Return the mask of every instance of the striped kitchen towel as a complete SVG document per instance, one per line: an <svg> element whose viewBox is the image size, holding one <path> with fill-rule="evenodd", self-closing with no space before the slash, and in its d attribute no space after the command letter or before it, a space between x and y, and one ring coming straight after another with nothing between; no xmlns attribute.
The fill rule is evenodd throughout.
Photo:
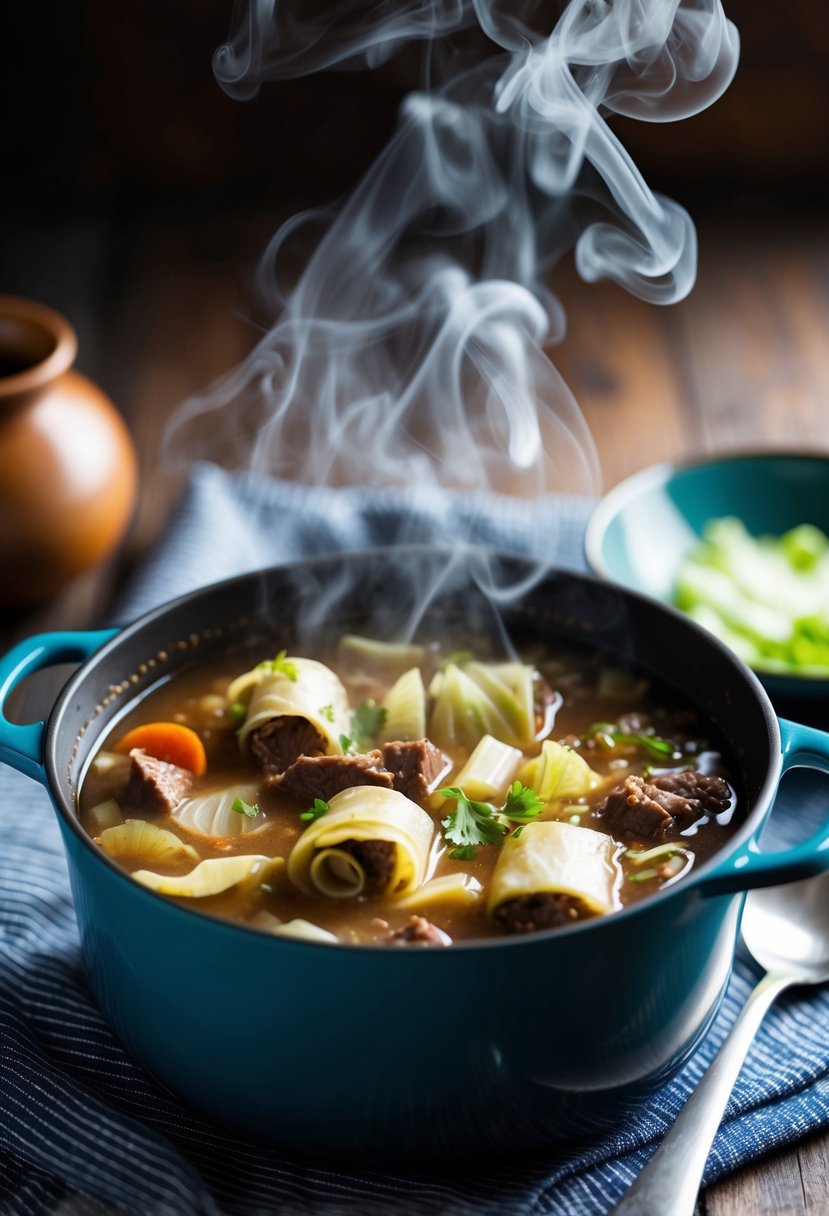
<svg viewBox="0 0 829 1216"><path fill-rule="evenodd" d="M602 1216L642 1166L710 1061L758 977L756 965L739 956L721 1011L695 1056L643 1111L609 1134L525 1159L412 1170L358 1169L300 1161L240 1139L181 1104L129 1059L101 1019L86 983L56 820L44 790L27 778L4 768L0 772L0 1212L25 1216L98 1216L125 1211L140 1216L398 1216L482 1216ZM571 568L582 567L581 538L589 503L577 499L528 502L386 491L305 489L204 466L196 470L170 530L126 594L117 618L121 623L191 588L249 569L316 553L399 540L466 540L533 554ZM798 991L781 999L766 1019L733 1094L707 1167L706 1182L816 1129L829 1126L829 989ZM801 771L786 777L771 821L781 839L820 821L826 801L822 779Z"/></svg>

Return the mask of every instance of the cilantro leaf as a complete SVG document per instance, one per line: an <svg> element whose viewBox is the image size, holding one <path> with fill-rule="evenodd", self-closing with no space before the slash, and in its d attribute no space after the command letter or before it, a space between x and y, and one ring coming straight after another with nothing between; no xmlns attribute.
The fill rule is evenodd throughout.
<svg viewBox="0 0 829 1216"><path fill-rule="evenodd" d="M354 740L345 734L339 734L339 742L344 755L354 754L356 749Z"/></svg>
<svg viewBox="0 0 829 1216"><path fill-rule="evenodd" d="M303 812L301 812L299 816L301 820L306 821L313 822L324 814L330 809L327 801L315 797L313 807Z"/></svg>
<svg viewBox="0 0 829 1216"><path fill-rule="evenodd" d="M273 660L265 660L257 664L256 670L261 671L265 671L273 675L283 675L292 682L296 682L299 674L298 669L295 663L287 659L287 651L283 648Z"/></svg>
<svg viewBox="0 0 829 1216"><path fill-rule="evenodd" d="M508 791L506 800L501 812L502 816L514 823L523 824L530 822L538 816L543 808L544 804L533 789L522 784L519 780L515 780Z"/></svg>
<svg viewBox="0 0 829 1216"><path fill-rule="evenodd" d="M378 734L385 723L387 716L387 710L379 705L372 699L367 699L360 703L352 713L352 732L355 744L362 749Z"/></svg>
<svg viewBox="0 0 829 1216"><path fill-rule="evenodd" d="M470 860L475 857L477 846L497 843L506 831L506 826L497 819L495 809L488 803L470 800L459 787L449 787L439 791L443 797L454 799L456 804L454 810L441 821L445 839L455 847L448 852L451 859Z"/></svg>
<svg viewBox="0 0 829 1216"><path fill-rule="evenodd" d="M319 713L321 717L325 718L328 722L333 723L334 719L334 709L330 703L319 708Z"/></svg>
<svg viewBox="0 0 829 1216"><path fill-rule="evenodd" d="M258 803L250 804L238 796L231 805L231 810L235 812L246 816L250 818L255 818L260 812L260 808Z"/></svg>

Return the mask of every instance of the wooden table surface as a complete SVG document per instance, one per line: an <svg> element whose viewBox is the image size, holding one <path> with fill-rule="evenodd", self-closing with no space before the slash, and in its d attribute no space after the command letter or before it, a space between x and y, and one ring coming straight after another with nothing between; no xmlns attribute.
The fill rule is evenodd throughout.
<svg viewBox="0 0 829 1216"><path fill-rule="evenodd" d="M680 305L662 308L637 302L611 284L586 286L565 266L554 282L569 317L569 335L552 356L583 409L599 450L605 489L650 463L710 452L781 446L829 453L829 225L771 220L734 231L725 218L700 223L700 274L693 295ZM116 586L161 530L182 483L179 476L162 472L159 456L161 427L180 400L235 364L258 337L251 284L256 260L275 223L272 216L254 215L160 223L94 221L29 229L19 225L0 253L0 282L4 291L37 297L66 313L80 333L79 368L97 380L124 411L139 454L142 490L133 528L120 554L103 568L81 578L54 603L29 614L0 620L2 644L43 628L88 626L101 618ZM796 1216L829 1212L829 1135L817 1135L711 1187L701 1195L698 1216Z"/></svg>

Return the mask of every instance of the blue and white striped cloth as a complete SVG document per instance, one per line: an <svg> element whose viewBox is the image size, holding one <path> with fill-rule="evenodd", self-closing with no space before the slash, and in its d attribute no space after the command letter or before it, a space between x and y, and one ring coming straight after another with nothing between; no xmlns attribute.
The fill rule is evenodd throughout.
<svg viewBox="0 0 829 1216"><path fill-rule="evenodd" d="M384 1171L308 1164L237 1138L179 1104L126 1056L100 1017L86 983L57 826L45 792L28 779L3 768L0 772L0 1213L24 1216L101 1216L123 1212L144 1216L398 1216L600 1216L610 1208L643 1164L706 1068L759 975L755 965L739 957L721 1012L697 1054L645 1111L607 1136L521 1161L492 1161L469 1168ZM588 504L577 500L524 503L357 491L310 491L204 466L197 470L171 529L124 601L121 622L193 587L251 568L333 549L382 543L402 530L408 540L458 537L540 555L572 568L581 566L581 535ZM829 989L801 990L780 1000L766 1019L736 1087L706 1170L706 1182L829 1123ZM815 817L827 803L825 779L798 772L787 778L773 815L779 831L788 834Z"/></svg>

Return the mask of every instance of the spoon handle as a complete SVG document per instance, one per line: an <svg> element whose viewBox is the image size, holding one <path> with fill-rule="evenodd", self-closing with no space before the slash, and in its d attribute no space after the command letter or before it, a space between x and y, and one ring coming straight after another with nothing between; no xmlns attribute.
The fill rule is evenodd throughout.
<svg viewBox="0 0 829 1216"><path fill-rule="evenodd" d="M753 990L732 1029L706 1072L658 1148L617 1206L612 1209L612 1216L692 1216L707 1158L732 1090L749 1048L766 1013L778 995L795 981L791 976L770 974L766 975Z"/></svg>

